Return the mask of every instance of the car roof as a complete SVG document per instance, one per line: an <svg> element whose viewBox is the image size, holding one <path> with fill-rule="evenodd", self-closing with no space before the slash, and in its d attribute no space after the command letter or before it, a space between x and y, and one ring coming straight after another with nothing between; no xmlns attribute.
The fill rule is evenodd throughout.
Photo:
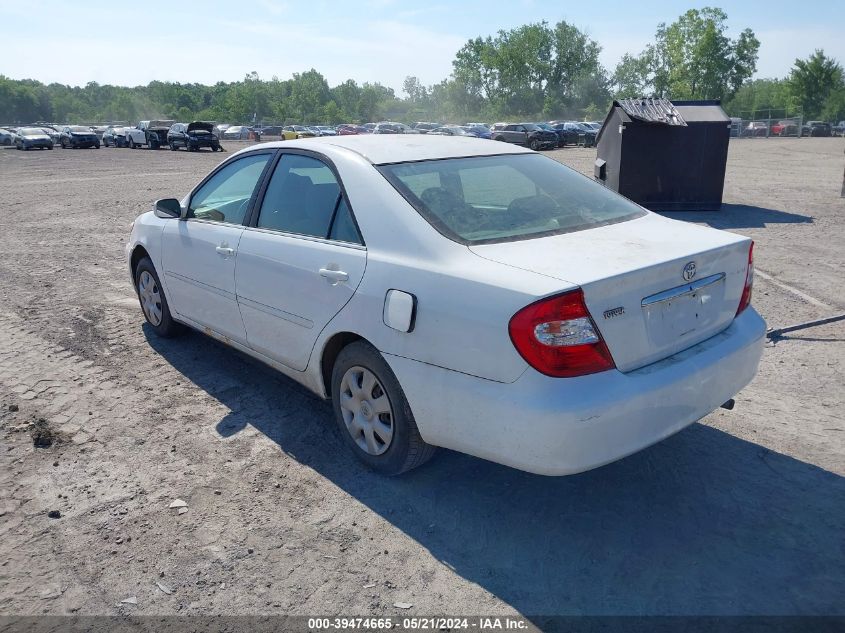
<svg viewBox="0 0 845 633"><path fill-rule="evenodd" d="M242 151L251 151L263 148L287 148L310 149L330 156L345 150L357 153L374 165L473 156L531 153L529 149L515 145L468 137L460 137L417 135L349 135L266 143L255 145Z"/></svg>

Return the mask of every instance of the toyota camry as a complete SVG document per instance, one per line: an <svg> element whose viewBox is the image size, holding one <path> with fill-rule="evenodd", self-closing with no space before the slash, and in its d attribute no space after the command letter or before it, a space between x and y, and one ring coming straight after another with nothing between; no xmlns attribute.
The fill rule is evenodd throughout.
<svg viewBox="0 0 845 633"><path fill-rule="evenodd" d="M162 199L134 222L126 249L128 269L149 329L167 338L190 326L262 361L332 402L337 425L348 447L369 467L386 474L399 474L428 460L438 445L542 475L567 475L600 466L656 443L727 403L754 378L761 355L766 325L751 305L754 245L747 237L659 217L550 158L522 147L462 137L427 135L360 135L261 144L242 150L221 163L182 199Z"/></svg>

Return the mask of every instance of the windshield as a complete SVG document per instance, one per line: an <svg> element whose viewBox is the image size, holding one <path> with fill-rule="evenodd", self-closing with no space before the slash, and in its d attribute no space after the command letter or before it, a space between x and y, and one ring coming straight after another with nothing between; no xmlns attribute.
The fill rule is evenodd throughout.
<svg viewBox="0 0 845 633"><path fill-rule="evenodd" d="M46 134L46 132L39 128L24 128L18 131L19 135L23 136L42 135Z"/></svg>
<svg viewBox="0 0 845 633"><path fill-rule="evenodd" d="M92 134L93 132L90 128L82 126L71 126L69 130L73 133L79 133Z"/></svg>
<svg viewBox="0 0 845 633"><path fill-rule="evenodd" d="M632 202L556 161L539 155L523 154L438 160L380 166L379 170L391 183L436 229L449 238L462 243L485 243L507 241L582 230L619 222L642 216L645 212Z"/></svg>

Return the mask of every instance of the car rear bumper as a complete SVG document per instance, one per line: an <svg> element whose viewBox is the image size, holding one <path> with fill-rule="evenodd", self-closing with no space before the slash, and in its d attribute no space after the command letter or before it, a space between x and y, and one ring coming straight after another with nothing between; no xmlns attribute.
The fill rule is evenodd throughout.
<svg viewBox="0 0 845 633"><path fill-rule="evenodd" d="M215 147L219 145L219 140L215 139L205 138L190 139L186 139L186 145L196 148L209 147L207 148Z"/></svg>
<svg viewBox="0 0 845 633"><path fill-rule="evenodd" d="M721 333L678 354L626 374L615 370L572 379L550 378L529 368L515 383L505 384L486 380L393 355L384 354L404 390L423 438L428 442L537 474L552 475L574 474L612 462L654 444L709 414L747 385L755 376L762 352L766 322L750 307Z"/></svg>

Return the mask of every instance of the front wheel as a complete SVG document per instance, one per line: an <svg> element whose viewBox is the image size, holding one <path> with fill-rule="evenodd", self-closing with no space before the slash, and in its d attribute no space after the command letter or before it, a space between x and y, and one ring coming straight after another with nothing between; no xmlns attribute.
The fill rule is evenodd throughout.
<svg viewBox="0 0 845 633"><path fill-rule="evenodd" d="M539 141L535 138L529 141L529 148L534 151L538 151L540 147L540 145Z"/></svg>
<svg viewBox="0 0 845 633"><path fill-rule="evenodd" d="M435 448L422 439L406 398L394 374L379 352L365 341L358 341L343 348L333 366L331 392L336 421L345 442L360 460L374 470L386 475L397 475L421 465L433 456Z"/></svg>
<svg viewBox="0 0 845 633"><path fill-rule="evenodd" d="M139 263L135 271L135 284L141 307L146 320L158 336L165 338L173 337L180 333L183 327L172 319L166 298L161 288L160 282L152 262L148 257L144 257Z"/></svg>

